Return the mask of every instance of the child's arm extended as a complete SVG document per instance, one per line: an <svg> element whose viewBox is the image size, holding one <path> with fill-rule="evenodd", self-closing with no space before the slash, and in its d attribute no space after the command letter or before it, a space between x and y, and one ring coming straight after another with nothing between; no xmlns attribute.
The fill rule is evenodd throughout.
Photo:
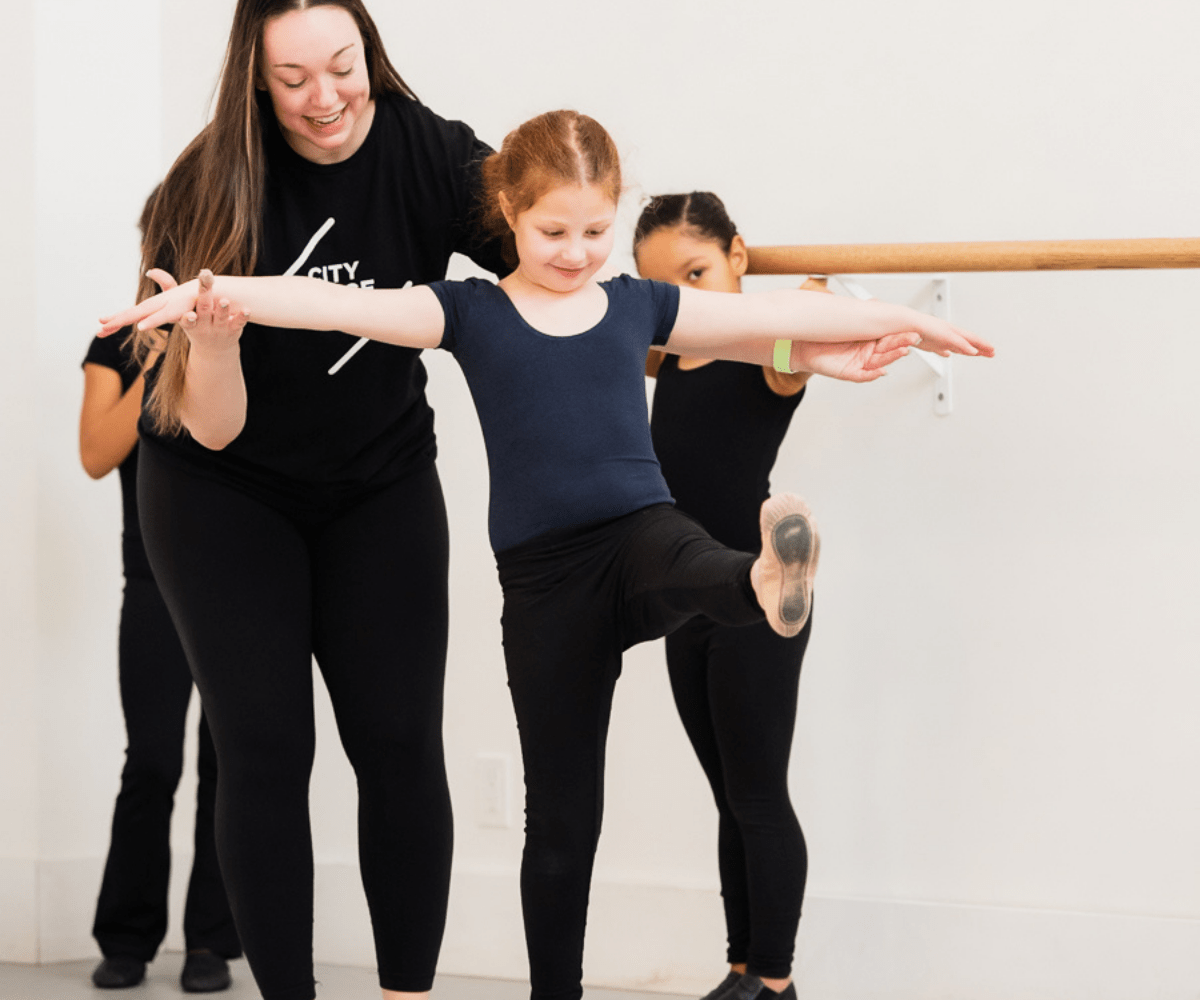
<svg viewBox="0 0 1200 1000"><path fill-rule="evenodd" d="M444 312L433 291L423 286L401 289L361 289L342 286L307 277L254 277L214 276L212 288L213 298L232 302L254 322L266 326L318 330L334 330L402 346L429 348L439 346L444 332ZM142 330L178 322L194 310L199 292L198 278L150 297L132 308L102 319L102 333L111 333L124 325L135 324ZM152 271L149 275L164 285L165 273Z"/></svg>
<svg viewBox="0 0 1200 1000"><path fill-rule="evenodd" d="M995 350L985 341L944 321L903 306L874 301L859 301L811 291L784 289L761 293L734 294L681 288L678 315L665 349L678 354L743 361L763 365L773 364L775 340L793 340L790 368L857 380L869 380L863 376L902 355L909 344L943 355L954 353L991 357ZM855 350L855 342L875 342L875 348L867 354Z"/></svg>

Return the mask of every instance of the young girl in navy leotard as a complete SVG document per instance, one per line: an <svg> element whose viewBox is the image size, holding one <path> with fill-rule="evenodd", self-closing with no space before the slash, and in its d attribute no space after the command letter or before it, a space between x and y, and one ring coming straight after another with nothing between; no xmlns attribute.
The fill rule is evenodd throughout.
<svg viewBox="0 0 1200 1000"><path fill-rule="evenodd" d="M730 974L703 1000L771 1000L776 994L794 998L792 960L807 874L807 847L789 797L787 779L801 666L813 622L791 638L780 637L763 623L734 629L699 615L665 638L668 673L681 720L712 789L719 814L718 857ZM651 350L646 373L657 379L651 417L654 447L677 506L698 519L717 540L736 548L757 548L759 508L771 493L769 480L777 453L811 373L780 373L773 368L697 358L678 358ZM686 287L737 293L748 264L747 248L719 198L708 192L655 196L645 208L635 230L634 253L640 275Z"/></svg>
<svg viewBox="0 0 1200 1000"><path fill-rule="evenodd" d="M673 630L697 613L731 625L766 620L781 634L796 634L807 620L816 547L807 510L797 497L772 497L760 515L763 551L759 557L722 546L688 516L675 510L651 447L642 376L646 351L654 344L674 353L768 363L859 381L871 381L912 346L990 356L991 347L942 321L908 309L789 290L742 296L708 293L623 276L601 284L593 278L609 255L621 182L618 156L609 134L588 117L562 110L537 117L511 133L482 169L493 223L512 237L517 269L498 284L476 279L396 290L363 291L305 278L201 276L106 320L106 331L134 321L144 328L211 315L231 344L249 315L260 325L342 331L395 344L450 349L465 372L483 427L491 474L490 531L504 593L504 650L520 733L526 785L526 838L521 883L534 998L579 998L588 890L601 813L604 749L611 699L624 648Z"/></svg>

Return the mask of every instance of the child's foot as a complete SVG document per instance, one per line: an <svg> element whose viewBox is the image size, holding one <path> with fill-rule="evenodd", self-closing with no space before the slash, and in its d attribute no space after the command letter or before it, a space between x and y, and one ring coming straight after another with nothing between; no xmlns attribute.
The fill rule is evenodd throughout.
<svg viewBox="0 0 1200 1000"><path fill-rule="evenodd" d="M819 555L819 540L811 511L801 498L793 494L783 494L769 498L763 505L760 514L762 552L751 568L751 583L768 622L774 631L785 637L794 636L803 628L809 617L813 583Z"/></svg>

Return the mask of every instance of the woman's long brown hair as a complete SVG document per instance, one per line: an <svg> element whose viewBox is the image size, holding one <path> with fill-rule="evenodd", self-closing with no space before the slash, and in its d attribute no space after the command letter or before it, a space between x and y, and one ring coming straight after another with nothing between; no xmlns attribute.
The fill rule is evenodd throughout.
<svg viewBox="0 0 1200 1000"><path fill-rule="evenodd" d="M139 301L160 291L144 273L153 266L171 271L182 283L206 267L223 274L252 275L261 242L265 176L263 129L271 126L270 101L260 101L255 90L265 23L290 11L325 5L341 7L353 17L362 36L371 97L390 91L417 99L388 58L376 26L360 0L238 0L224 60L213 117L177 159L164 180L149 217L142 246L142 275L138 292ZM149 330L136 335L134 351L143 364L152 351L163 350L160 374L148 404L153 427L158 433L175 434L182 430L180 412L185 383L189 344L181 328L175 324L167 334L164 348L161 331Z"/></svg>

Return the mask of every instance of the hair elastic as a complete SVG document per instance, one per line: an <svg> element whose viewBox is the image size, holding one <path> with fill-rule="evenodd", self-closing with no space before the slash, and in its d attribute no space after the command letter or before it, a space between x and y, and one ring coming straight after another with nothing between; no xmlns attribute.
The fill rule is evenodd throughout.
<svg viewBox="0 0 1200 1000"><path fill-rule="evenodd" d="M792 341L787 339L779 339L775 341L773 355L773 366L776 371L781 373L790 374L794 373L790 366Z"/></svg>

